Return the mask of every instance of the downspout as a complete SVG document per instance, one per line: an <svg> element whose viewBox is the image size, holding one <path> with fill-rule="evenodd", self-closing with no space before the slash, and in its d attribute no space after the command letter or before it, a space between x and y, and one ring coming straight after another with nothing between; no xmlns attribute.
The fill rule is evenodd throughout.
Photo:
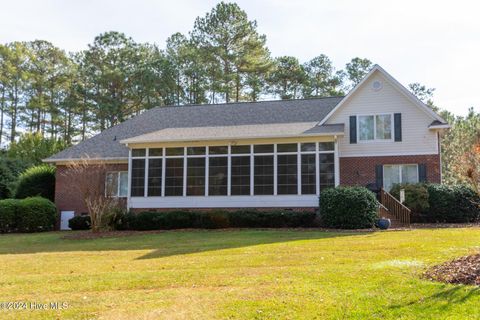
<svg viewBox="0 0 480 320"><path fill-rule="evenodd" d="M334 164L335 164L334 168L335 172L335 187L338 187L340 184L340 174L339 159L339 155L338 140L336 134L334 137Z"/></svg>
<svg viewBox="0 0 480 320"><path fill-rule="evenodd" d="M440 180L440 184L443 184L443 166L442 161L441 144L441 140L440 131L437 131L437 140L438 146L439 162Z"/></svg>
<svg viewBox="0 0 480 320"><path fill-rule="evenodd" d="M129 147L128 166L128 180L127 199L127 210L129 211L131 208L131 176L132 158L132 152L130 148ZM125 145L128 147L128 144Z"/></svg>

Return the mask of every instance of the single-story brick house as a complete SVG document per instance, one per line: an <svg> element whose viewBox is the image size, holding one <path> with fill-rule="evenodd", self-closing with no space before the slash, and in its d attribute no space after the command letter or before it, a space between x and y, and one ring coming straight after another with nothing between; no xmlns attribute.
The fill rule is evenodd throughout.
<svg viewBox="0 0 480 320"><path fill-rule="evenodd" d="M91 161L100 160L107 162L106 183L113 192L110 196L125 197L128 208L134 209L215 208L318 208L318 196L322 189L342 185L357 185L390 188L394 183L426 181L441 182L440 133L449 126L442 118L419 100L377 64L361 82L344 97L337 97L208 105L156 107L44 160L57 166L57 173L55 201L59 211L67 211L75 215L86 212L81 197L68 187L73 183L63 175L69 162L88 157Z"/></svg>

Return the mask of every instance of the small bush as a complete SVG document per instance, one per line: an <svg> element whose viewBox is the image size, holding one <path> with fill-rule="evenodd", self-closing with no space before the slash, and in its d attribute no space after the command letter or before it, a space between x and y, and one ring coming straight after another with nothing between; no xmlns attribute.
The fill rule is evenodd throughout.
<svg viewBox="0 0 480 320"><path fill-rule="evenodd" d="M121 223L121 219L125 216L126 212L126 210L120 206L115 206L110 208L109 207L108 211L103 214L100 219L100 229L108 231L115 230L117 226Z"/></svg>
<svg viewBox="0 0 480 320"><path fill-rule="evenodd" d="M198 222L196 220L199 218L194 213L186 211L155 212L144 212L138 213L134 220L131 221L133 229L138 230L154 230L169 229L192 228L197 226Z"/></svg>
<svg viewBox="0 0 480 320"><path fill-rule="evenodd" d="M50 200L39 197L33 197L21 200L18 207L16 225L19 232L26 232L47 231L53 229L56 219L56 207Z"/></svg>
<svg viewBox="0 0 480 320"><path fill-rule="evenodd" d="M242 228L277 228L292 227L290 228L299 227L312 227L314 219L316 218L315 212L303 211L299 212L295 211L278 210L272 211L244 210L230 212L231 225Z"/></svg>
<svg viewBox="0 0 480 320"><path fill-rule="evenodd" d="M264 211L248 210L230 211L216 210L203 212L187 211L180 211L160 212L142 212L137 214L129 213L122 216L117 225L117 229L122 230L153 230L191 228L203 228L207 229L230 228L270 228L293 227L312 227L317 215L313 212L273 211Z"/></svg>
<svg viewBox="0 0 480 320"><path fill-rule="evenodd" d="M135 230L137 214L136 214L132 212L128 212L124 211L122 216L118 217L116 221L115 229L118 230Z"/></svg>
<svg viewBox="0 0 480 320"><path fill-rule="evenodd" d="M378 201L377 201L374 193L363 187L340 187L324 190L320 196L320 217L323 225L330 228L353 229L372 228L377 218Z"/></svg>
<svg viewBox="0 0 480 320"><path fill-rule="evenodd" d="M200 213L196 213L199 217L197 221L198 225L196 227L209 229L213 229L230 228L230 213L226 211L218 210L206 212Z"/></svg>
<svg viewBox="0 0 480 320"><path fill-rule="evenodd" d="M13 232L16 228L16 221L17 213L19 205L19 200L13 199L6 199L0 201L0 233Z"/></svg>
<svg viewBox="0 0 480 320"><path fill-rule="evenodd" d="M91 221L90 216L86 215L82 216L76 216L69 220L68 223L69 228L73 230L87 230L91 228Z"/></svg>
<svg viewBox="0 0 480 320"><path fill-rule="evenodd" d="M55 167L47 165L42 165L34 167L28 169L20 175L17 186L15 196L17 199L21 199L29 197L34 197L38 196L46 198L50 200L50 201L54 201L55 185Z"/></svg>
<svg viewBox="0 0 480 320"><path fill-rule="evenodd" d="M395 184L390 192L394 197L400 200L400 190L403 189L405 190L405 200L404 205L411 209L412 213L412 221L415 222L421 221L422 213L427 211L430 207L429 202L429 194L427 190L426 185L422 183L416 184Z"/></svg>
<svg viewBox="0 0 480 320"><path fill-rule="evenodd" d="M480 197L469 187L461 185L451 186L436 184L427 184L427 189L429 196L429 209L422 213L422 218L424 222L457 223L466 223L478 221L480 217Z"/></svg>

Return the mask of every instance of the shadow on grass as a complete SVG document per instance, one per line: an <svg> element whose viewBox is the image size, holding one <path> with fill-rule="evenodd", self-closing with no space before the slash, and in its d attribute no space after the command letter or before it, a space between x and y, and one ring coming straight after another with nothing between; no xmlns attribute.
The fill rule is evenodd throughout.
<svg viewBox="0 0 480 320"><path fill-rule="evenodd" d="M390 309L414 308L428 312L433 309L437 310L446 311L459 306L457 305L466 302L471 298L480 297L480 287L476 286L454 285L443 285L438 288L438 291L428 296L419 299L404 303L391 305Z"/></svg>
<svg viewBox="0 0 480 320"><path fill-rule="evenodd" d="M152 259L175 255L179 255L195 253L253 246L296 241L325 239L339 237L348 237L368 234L373 232L329 232L323 231L301 230L247 230L225 231L198 231L204 235L194 241L184 242L180 241L172 245L166 250L163 248L158 248L145 255L138 258L138 260L147 259Z"/></svg>
<svg viewBox="0 0 480 320"><path fill-rule="evenodd" d="M83 240L70 240L62 238L66 233L56 232L22 235L9 235L0 237L0 254L23 254L53 252L90 251L142 250L151 250L150 252L137 258L137 260L158 258L227 249L304 240L314 240L338 237L352 237L369 234L374 232L339 232L321 231L313 229L290 230L286 229L267 229L263 230L253 229L235 230L186 230L134 235L122 237L114 237Z"/></svg>

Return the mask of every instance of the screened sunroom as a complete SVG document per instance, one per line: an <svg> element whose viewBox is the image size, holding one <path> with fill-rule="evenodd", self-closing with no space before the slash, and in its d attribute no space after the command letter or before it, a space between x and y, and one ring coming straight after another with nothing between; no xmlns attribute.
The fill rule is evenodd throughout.
<svg viewBox="0 0 480 320"><path fill-rule="evenodd" d="M305 130L312 127L311 123L293 126L289 125L275 126L270 125L258 126L247 126L203 128L191 128L187 130L169 129L124 141L130 149L129 155L128 188L128 207L133 208L223 208L254 207L317 207L320 190L338 185L338 153L335 135L319 133L301 135Z"/></svg>

